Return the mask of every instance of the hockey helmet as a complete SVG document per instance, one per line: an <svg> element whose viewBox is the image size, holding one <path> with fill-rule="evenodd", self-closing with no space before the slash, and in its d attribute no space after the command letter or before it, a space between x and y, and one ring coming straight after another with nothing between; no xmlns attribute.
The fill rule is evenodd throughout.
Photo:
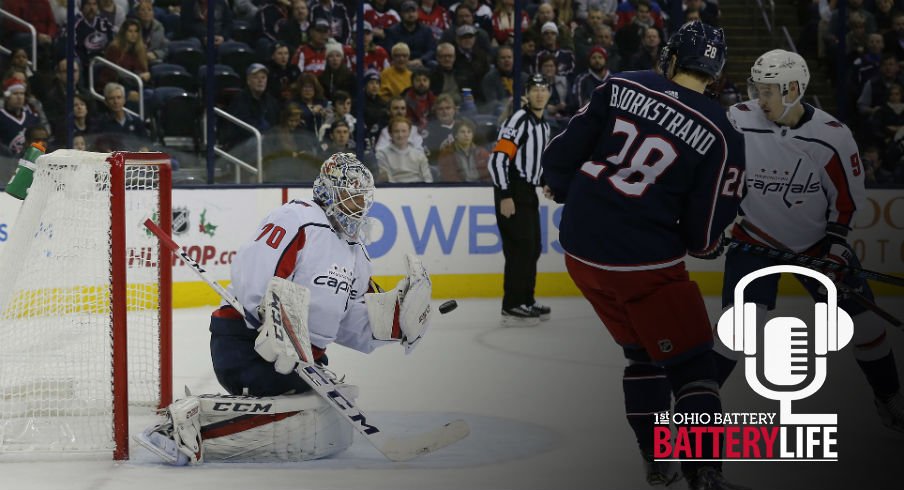
<svg viewBox="0 0 904 490"><path fill-rule="evenodd" d="M810 76L806 62L803 57L796 53L780 49L776 49L765 53L756 60L751 68L750 86L754 83L771 84L778 84L783 97L788 94L791 82L797 82L799 86L800 97L804 94L809 82Z"/></svg>
<svg viewBox="0 0 904 490"><path fill-rule="evenodd" d="M547 88L551 87L548 81L541 73L536 73L527 79L526 86L526 91L529 91L531 87L536 86L542 86Z"/></svg>
<svg viewBox="0 0 904 490"><path fill-rule="evenodd" d="M323 163L320 172L313 185L314 199L323 209L325 213L341 234L352 240L357 240L368 213L373 203L374 189L374 180L370 170L351 153L335 153Z"/></svg>
<svg viewBox="0 0 904 490"><path fill-rule="evenodd" d="M698 21L693 21L682 25L670 38L660 55L660 67L663 73L667 75L672 54L676 56L676 66L683 70L701 73L715 79L723 69L726 59L727 49L723 30Z"/></svg>

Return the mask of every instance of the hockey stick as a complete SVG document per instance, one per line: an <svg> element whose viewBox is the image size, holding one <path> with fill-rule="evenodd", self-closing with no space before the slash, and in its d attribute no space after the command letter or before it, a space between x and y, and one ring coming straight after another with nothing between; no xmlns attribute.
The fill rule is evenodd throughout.
<svg viewBox="0 0 904 490"><path fill-rule="evenodd" d="M767 257L772 259L791 264L796 264L826 271L839 272L843 274L849 274L863 279L877 281L904 287L904 278L889 275L865 269L846 266L820 258L805 255L762 245L745 242L732 238L724 237L722 243L727 248L736 248L744 252Z"/></svg>
<svg viewBox="0 0 904 490"><path fill-rule="evenodd" d="M453 421L431 431L417 435L402 437L391 437L374 424L367 421L367 417L352 401L347 399L335 388L338 384L333 377L325 373L323 369L309 362L310 356L304 351L302 339L296 337L294 328L280 327L290 339L300 361L296 371L305 382L333 408L341 414L370 443L387 458L393 461L406 461L442 448L461 440L470 433L469 425L463 420ZM253 324L260 323L244 309L239 300L207 276L207 271L194 260L153 221L148 219L143 223L155 235L165 247L175 253L190 266L195 273L237 311L243 312L246 319ZM284 310L278 296L272 294L264 304L270 312L285 322L290 316L282 314Z"/></svg>
<svg viewBox="0 0 904 490"><path fill-rule="evenodd" d="M797 256L808 259L813 259L813 257L799 254L786 250L760 245L752 244L734 239L726 238L723 239L723 244L731 248L737 248L743 252L757 255L761 255L778 260L790 261L783 256ZM869 299L844 284L837 284L839 291L848 296L857 303L878 315L880 317L894 326L900 328L904 325L901 321ZM841 266L833 262L829 262L836 265L840 270ZM846 267L846 269L855 270L863 270ZM766 249L764 253L758 249ZM803 264L803 262L791 262L794 263L799 263ZM777 256L781 254L781 258Z"/></svg>
<svg viewBox="0 0 904 490"><path fill-rule="evenodd" d="M850 296L857 303L871 311L894 326L900 328L904 327L904 323L890 313L880 307L875 303L857 292L853 289L843 284L837 284L839 291L846 295Z"/></svg>

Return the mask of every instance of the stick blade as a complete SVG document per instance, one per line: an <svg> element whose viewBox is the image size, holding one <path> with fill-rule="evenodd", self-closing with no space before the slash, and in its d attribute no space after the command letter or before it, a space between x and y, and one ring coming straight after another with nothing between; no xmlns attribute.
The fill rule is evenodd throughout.
<svg viewBox="0 0 904 490"><path fill-rule="evenodd" d="M390 439L378 449L392 461L401 462L410 460L422 455L430 453L443 448L461 440L470 434L470 428L464 420L456 420L429 432L413 436Z"/></svg>

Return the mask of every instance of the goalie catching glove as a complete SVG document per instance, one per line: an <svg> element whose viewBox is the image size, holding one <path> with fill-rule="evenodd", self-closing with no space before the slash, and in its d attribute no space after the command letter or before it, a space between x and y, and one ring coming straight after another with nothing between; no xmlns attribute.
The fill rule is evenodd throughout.
<svg viewBox="0 0 904 490"><path fill-rule="evenodd" d="M429 276L422 263L416 256L409 254L406 257L408 273L392 290L378 293L366 293L364 297L374 338L385 341L399 340L405 348L406 354L411 352L423 337L429 325L433 312L430 303L432 292L432 285Z"/></svg>

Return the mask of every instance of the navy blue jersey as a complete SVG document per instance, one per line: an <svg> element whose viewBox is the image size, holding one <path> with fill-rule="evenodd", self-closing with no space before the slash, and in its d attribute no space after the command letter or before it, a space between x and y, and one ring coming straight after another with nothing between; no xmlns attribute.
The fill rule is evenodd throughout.
<svg viewBox="0 0 904 490"><path fill-rule="evenodd" d="M17 116L9 113L5 108L0 108L0 143L5 149L5 153L18 157L24 152L26 141L26 132L28 128L40 125L40 118L31 110L29 106L25 105L21 114Z"/></svg>
<svg viewBox="0 0 904 490"><path fill-rule="evenodd" d="M611 77L594 91L589 102L570 121L566 130L551 141L542 155L544 176L557 201L566 203L560 225L560 243L568 254L591 265L613 270L633 270L666 267L681 262L686 253L703 254L715 249L724 229L735 217L743 184L744 140L734 129L721 106L704 95L683 87L653 72L627 72Z"/></svg>

